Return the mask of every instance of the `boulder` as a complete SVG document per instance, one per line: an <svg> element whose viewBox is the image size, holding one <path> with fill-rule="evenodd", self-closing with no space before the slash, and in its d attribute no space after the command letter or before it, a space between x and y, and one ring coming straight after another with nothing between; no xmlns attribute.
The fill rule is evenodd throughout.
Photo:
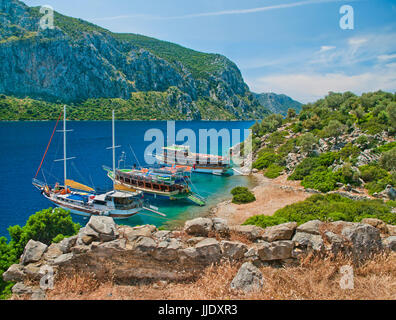
<svg viewBox="0 0 396 320"><path fill-rule="evenodd" d="M30 299L33 300L45 300L46 298L46 296L45 291L40 288L36 289L33 289L32 292Z"/></svg>
<svg viewBox="0 0 396 320"><path fill-rule="evenodd" d="M153 233L157 231L157 228L153 225L145 225L141 226L137 226L132 228L130 227L126 227L126 226L122 229L121 229L125 237L131 242L142 236L145 237L150 237L154 234Z"/></svg>
<svg viewBox="0 0 396 320"><path fill-rule="evenodd" d="M334 254L335 254L339 253L342 249L344 245L344 240L341 236L330 231L326 231L324 234L324 238L329 244L328 248L327 249Z"/></svg>
<svg viewBox="0 0 396 320"><path fill-rule="evenodd" d="M297 227L297 223L295 222L288 222L290 223L286 223L270 227L265 228L263 233L262 235L262 239L269 242L280 240L291 240L295 231Z"/></svg>
<svg viewBox="0 0 396 320"><path fill-rule="evenodd" d="M388 232L390 236L396 236L396 225L392 225L388 224L387 226Z"/></svg>
<svg viewBox="0 0 396 320"><path fill-rule="evenodd" d="M36 262L40 260L46 250L47 250L48 246L38 241L35 241L31 239L27 244L25 247L24 251L20 259L22 264L25 265L32 262Z"/></svg>
<svg viewBox="0 0 396 320"><path fill-rule="evenodd" d="M67 263L73 259L74 255L73 253L66 253L68 254L63 254L58 257L54 260L53 265L62 265Z"/></svg>
<svg viewBox="0 0 396 320"><path fill-rule="evenodd" d="M379 230L370 225L358 223L351 226L347 227L342 230L342 234L345 238L351 242L352 246L352 252L357 260L362 260L368 258L372 254L382 249L381 239Z"/></svg>
<svg viewBox="0 0 396 320"><path fill-rule="evenodd" d="M198 236L208 236L208 234L212 229L213 223L211 219L207 218L201 218L203 217L199 218L198 218L191 220L186 221L184 228L184 231L188 234Z"/></svg>
<svg viewBox="0 0 396 320"><path fill-rule="evenodd" d="M153 235L153 237L160 241L167 240L169 240L171 237L171 231L163 230L162 230L155 232Z"/></svg>
<svg viewBox="0 0 396 320"><path fill-rule="evenodd" d="M292 257L292 250L294 246L293 241L284 240L279 241L269 242L263 242L256 245L258 255L262 261L282 260Z"/></svg>
<svg viewBox="0 0 396 320"><path fill-rule="evenodd" d="M106 249L125 250L126 248L126 239L118 239L108 242L96 244L92 244L91 250L98 249Z"/></svg>
<svg viewBox="0 0 396 320"><path fill-rule="evenodd" d="M366 218L362 220L361 223L370 225L376 228L383 234L388 234L389 231L385 222L379 219L371 218Z"/></svg>
<svg viewBox="0 0 396 320"><path fill-rule="evenodd" d="M258 291L262 288L264 283L264 279L261 271L250 262L245 262L238 271L236 275L233 279L230 285L231 289L235 290L239 290L243 291L247 293L251 292Z"/></svg>
<svg viewBox="0 0 396 320"><path fill-rule="evenodd" d="M161 241L158 245L157 247L152 254L154 258L158 260L171 261L176 260L178 257L178 250L182 249L184 244L180 241L176 239L171 239L168 241Z"/></svg>
<svg viewBox="0 0 396 320"><path fill-rule="evenodd" d="M91 216L91 217L87 225L89 227L93 229L98 235L99 240L104 242L108 241L111 241L117 238L119 234L118 233L115 222L114 222L113 218L104 216ZM91 234L86 234L89 235Z"/></svg>
<svg viewBox="0 0 396 320"><path fill-rule="evenodd" d="M389 249L393 251L396 251L396 236L391 236L383 240L383 243L384 247Z"/></svg>
<svg viewBox="0 0 396 320"><path fill-rule="evenodd" d="M212 219L213 225L213 229L216 233L217 232L222 235L228 235L229 233L229 228L226 220L221 218L214 218Z"/></svg>
<svg viewBox="0 0 396 320"><path fill-rule="evenodd" d="M246 237L247 238L252 241L254 241L261 238L262 233L265 230L257 226L251 225L236 225L238 226L234 226L230 227L230 230L241 235Z"/></svg>
<svg viewBox="0 0 396 320"><path fill-rule="evenodd" d="M297 227L297 232L303 232L311 234L318 235L320 234L319 230L320 226L324 223L319 220L311 220Z"/></svg>
<svg viewBox="0 0 396 320"><path fill-rule="evenodd" d="M189 245L193 246L200 242L201 241L207 238L204 237L193 237L189 239L185 242Z"/></svg>
<svg viewBox="0 0 396 320"><path fill-rule="evenodd" d="M179 252L179 260L182 264L186 262L186 261L190 262L193 261L197 261L199 258L199 254L196 248L194 247L187 247L189 248L181 249Z"/></svg>
<svg viewBox="0 0 396 320"><path fill-rule="evenodd" d="M295 245L301 249L310 251L312 250L316 252L321 252L324 248L324 243L322 237L319 235L303 232L296 232L296 233L292 239L292 240L295 244Z"/></svg>
<svg viewBox="0 0 396 320"><path fill-rule="evenodd" d="M12 293L17 295L32 294L33 290L30 286L26 286L24 283L20 282L17 282L12 288Z"/></svg>
<svg viewBox="0 0 396 320"><path fill-rule="evenodd" d="M210 263L219 261L221 257L221 248L219 243L216 239L212 238L208 238L201 241L197 244L196 243L195 248L201 260L206 263Z"/></svg>
<svg viewBox="0 0 396 320"><path fill-rule="evenodd" d="M60 243L59 241L59 248L65 255L65 253L69 253L72 247L76 244L77 238L78 236L76 235L71 237L63 239Z"/></svg>
<svg viewBox="0 0 396 320"><path fill-rule="evenodd" d="M98 232L97 232L87 224L85 227L82 228L81 227L77 236L76 243L77 246L86 245L88 245L94 241L98 241L100 237Z"/></svg>
<svg viewBox="0 0 396 320"><path fill-rule="evenodd" d="M63 253L60 248L60 246L58 243L54 243L50 245L47 250L44 254L44 259L49 262L54 260L55 259L59 256L63 254Z"/></svg>
<svg viewBox="0 0 396 320"><path fill-rule="evenodd" d="M220 243L222 250L223 256L231 260L238 260L243 258L245 254L248 250L248 246L243 243L236 241L228 241L224 240L220 242Z"/></svg>
<svg viewBox="0 0 396 320"><path fill-rule="evenodd" d="M24 267L20 264L14 264L10 266L7 271L4 272L2 276L4 281L6 282L10 281L14 282L18 282L23 281L24 277L25 279Z"/></svg>
<svg viewBox="0 0 396 320"><path fill-rule="evenodd" d="M141 253L150 253L154 251L156 249L157 245L157 244L152 238L142 236L144 237L140 237L134 242L133 247L133 249L138 251Z"/></svg>

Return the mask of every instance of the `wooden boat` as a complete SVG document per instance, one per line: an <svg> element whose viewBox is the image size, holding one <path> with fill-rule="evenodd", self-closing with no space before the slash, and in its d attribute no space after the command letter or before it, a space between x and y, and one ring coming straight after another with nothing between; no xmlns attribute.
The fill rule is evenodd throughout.
<svg viewBox="0 0 396 320"><path fill-rule="evenodd" d="M63 130L64 154L62 159L55 161L63 161L64 165L64 180L62 185L57 183L53 186L33 178L33 185L41 191L41 194L55 205L69 211L74 214L85 216L98 215L109 216L116 219L126 219L138 213L144 209L163 215L149 208L143 207L143 193L137 190L134 192L124 192L116 189L113 183L113 190L102 194L96 194L94 189L74 181L67 178L67 161L75 158L67 158L66 139L66 133L71 130L66 130L66 105L63 112ZM113 149L113 168L115 168L115 145L114 112L113 110L112 131L112 139L113 145L109 149ZM46 151L36 174L36 176L40 169L46 154ZM52 140L52 134L47 150ZM57 123L54 130L55 131Z"/></svg>
<svg viewBox="0 0 396 320"><path fill-rule="evenodd" d="M155 156L161 162L159 163L168 166L178 165L183 166L190 166L192 171L192 172L203 173L208 173L218 175L222 175L227 173L231 167L229 159L225 157L215 155L195 153L190 153L189 146L183 145L172 145L174 146L164 147L163 149L163 153Z"/></svg>
<svg viewBox="0 0 396 320"><path fill-rule="evenodd" d="M133 192L137 190L155 198L163 198L173 200L188 199L196 204L201 206L205 204L205 199L192 191L188 182L189 178L188 176L191 171L191 167L174 166L174 167L131 169L116 169L115 180L113 171L108 168L104 167L109 178L116 182L116 190L130 191Z"/></svg>

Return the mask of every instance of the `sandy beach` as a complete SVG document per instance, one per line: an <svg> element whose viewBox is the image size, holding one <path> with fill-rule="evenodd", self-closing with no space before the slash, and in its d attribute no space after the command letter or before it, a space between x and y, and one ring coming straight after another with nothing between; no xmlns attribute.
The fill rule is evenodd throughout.
<svg viewBox="0 0 396 320"><path fill-rule="evenodd" d="M249 217L260 214L268 215L272 215L279 209L285 206L305 199L312 195L312 194L305 192L299 181L291 181L287 180L287 175L283 175L275 179L271 179L264 177L262 172L252 174L258 185L251 190L254 194L256 198L256 201L246 204L234 204L229 200L220 203L211 209L211 216L226 219L230 225L242 224Z"/></svg>

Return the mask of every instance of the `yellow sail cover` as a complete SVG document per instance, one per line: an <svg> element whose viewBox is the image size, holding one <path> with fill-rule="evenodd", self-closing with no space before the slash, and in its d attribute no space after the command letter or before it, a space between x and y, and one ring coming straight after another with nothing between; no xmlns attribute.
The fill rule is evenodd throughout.
<svg viewBox="0 0 396 320"><path fill-rule="evenodd" d="M69 186L71 188L75 189L89 192L93 192L95 191L94 189L80 183L76 182L72 180L67 179L66 182L67 186Z"/></svg>

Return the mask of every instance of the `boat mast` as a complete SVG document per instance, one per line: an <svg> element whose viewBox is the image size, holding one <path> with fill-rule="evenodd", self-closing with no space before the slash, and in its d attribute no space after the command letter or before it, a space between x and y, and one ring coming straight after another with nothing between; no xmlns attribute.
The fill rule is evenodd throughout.
<svg viewBox="0 0 396 320"><path fill-rule="evenodd" d="M67 176L67 167L66 163L67 159L66 146L66 105L64 105L64 111L63 128L63 140L64 144L63 148L64 154L64 185L66 192L67 190L67 182L66 184Z"/></svg>
<svg viewBox="0 0 396 320"><path fill-rule="evenodd" d="M113 167L113 173L114 177L113 182L113 191L115 191L115 180L116 176L115 161L115 125L115 114L113 109L112 111L112 143Z"/></svg>

